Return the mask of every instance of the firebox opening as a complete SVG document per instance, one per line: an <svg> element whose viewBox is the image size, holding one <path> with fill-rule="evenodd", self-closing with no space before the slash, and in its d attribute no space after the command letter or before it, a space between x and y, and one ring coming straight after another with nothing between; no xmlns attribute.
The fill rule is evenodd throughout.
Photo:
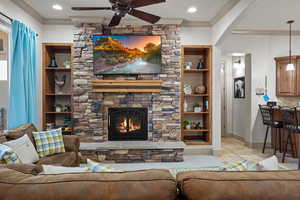
<svg viewBox="0 0 300 200"><path fill-rule="evenodd" d="M108 117L109 121L108 126L108 139L114 141L120 141L125 140L123 141L133 140L131 141L138 140L147 140L148 138L148 109L146 108L109 108Z"/></svg>

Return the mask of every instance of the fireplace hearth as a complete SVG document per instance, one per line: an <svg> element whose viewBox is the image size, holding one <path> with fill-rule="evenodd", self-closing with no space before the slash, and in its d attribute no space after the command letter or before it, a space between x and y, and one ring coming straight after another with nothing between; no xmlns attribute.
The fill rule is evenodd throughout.
<svg viewBox="0 0 300 200"><path fill-rule="evenodd" d="M148 109L146 108L109 108L108 111L108 140L113 141L135 141L148 140Z"/></svg>

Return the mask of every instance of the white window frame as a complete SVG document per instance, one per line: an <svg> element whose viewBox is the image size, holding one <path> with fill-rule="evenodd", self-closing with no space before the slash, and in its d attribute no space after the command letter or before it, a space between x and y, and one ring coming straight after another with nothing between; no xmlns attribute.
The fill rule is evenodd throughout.
<svg viewBox="0 0 300 200"><path fill-rule="evenodd" d="M6 82L8 81L9 83L10 74L11 58L10 60L11 56L10 54L11 50L10 52L11 45L10 47L11 43L11 25L6 23L4 20L0 19L0 31L5 32L8 34L8 49L6 50L7 52L8 57L7 60L7 80L0 80L0 82Z"/></svg>

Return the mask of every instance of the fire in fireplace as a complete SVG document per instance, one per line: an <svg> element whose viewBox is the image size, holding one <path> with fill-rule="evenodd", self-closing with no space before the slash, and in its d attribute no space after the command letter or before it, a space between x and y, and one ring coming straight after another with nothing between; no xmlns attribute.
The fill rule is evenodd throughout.
<svg viewBox="0 0 300 200"><path fill-rule="evenodd" d="M147 140L148 138L148 109L146 108L109 108L108 113L108 120L109 118L108 127L108 139L112 141L120 141L137 140L135 141L142 140Z"/></svg>
<svg viewBox="0 0 300 200"><path fill-rule="evenodd" d="M124 134L132 132L132 131L136 131L141 129L141 125L139 123L133 122L135 121L131 118L126 117L125 119L120 122L118 128L120 133Z"/></svg>

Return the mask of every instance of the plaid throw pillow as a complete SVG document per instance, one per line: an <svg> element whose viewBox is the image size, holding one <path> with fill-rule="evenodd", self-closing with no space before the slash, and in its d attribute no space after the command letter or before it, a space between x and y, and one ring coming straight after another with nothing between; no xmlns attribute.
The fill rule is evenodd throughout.
<svg viewBox="0 0 300 200"><path fill-rule="evenodd" d="M5 145L1 144L0 145L0 164L17 164L21 163L20 159L19 158L15 152L9 147Z"/></svg>
<svg viewBox="0 0 300 200"><path fill-rule="evenodd" d="M33 132L34 139L36 144L36 148L38 153L40 157L44 157L48 155L52 155L52 154L65 152L65 150L62 133L62 129L58 129L48 131L38 132Z"/></svg>

